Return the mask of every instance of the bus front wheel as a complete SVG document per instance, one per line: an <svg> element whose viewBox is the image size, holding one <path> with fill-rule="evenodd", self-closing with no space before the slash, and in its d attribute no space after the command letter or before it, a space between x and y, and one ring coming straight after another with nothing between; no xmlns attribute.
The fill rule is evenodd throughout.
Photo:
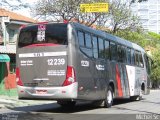
<svg viewBox="0 0 160 120"><path fill-rule="evenodd" d="M111 87L109 86L106 92L106 97L104 105L106 108L110 108L112 106L113 102L113 91Z"/></svg>

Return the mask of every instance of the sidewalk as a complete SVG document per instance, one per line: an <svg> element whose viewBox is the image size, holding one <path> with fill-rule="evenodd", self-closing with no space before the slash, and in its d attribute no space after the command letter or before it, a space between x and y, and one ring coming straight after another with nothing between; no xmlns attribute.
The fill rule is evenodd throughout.
<svg viewBox="0 0 160 120"><path fill-rule="evenodd" d="M53 103L56 101L52 101L50 100L51 101L47 101L33 100L19 100L17 96L10 96L0 95L0 109L9 108L19 107L26 106L38 105L43 104Z"/></svg>

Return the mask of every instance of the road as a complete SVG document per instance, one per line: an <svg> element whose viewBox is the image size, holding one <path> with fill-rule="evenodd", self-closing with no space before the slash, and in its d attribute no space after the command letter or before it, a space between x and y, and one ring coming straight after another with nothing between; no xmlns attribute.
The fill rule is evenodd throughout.
<svg viewBox="0 0 160 120"><path fill-rule="evenodd" d="M71 120L160 120L160 90L152 90L150 94L151 95L147 95L143 96L143 100L139 101L133 101L127 100L129 99L115 101L113 106L111 107L113 108L105 108L95 107L90 103L79 103L73 108L67 108L65 109L60 107L58 104L54 103L47 104L39 105L28 106L11 108L0 110L0 120L64 120L62 119Z"/></svg>

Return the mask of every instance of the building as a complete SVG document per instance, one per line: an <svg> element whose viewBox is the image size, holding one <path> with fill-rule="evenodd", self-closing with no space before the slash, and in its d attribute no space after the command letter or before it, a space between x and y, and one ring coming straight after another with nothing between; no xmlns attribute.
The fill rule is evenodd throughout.
<svg viewBox="0 0 160 120"><path fill-rule="evenodd" d="M32 19L15 13L7 10L5 9L0 8L0 93L2 92L1 88L2 88L4 82L5 84L5 88L9 88L7 89L14 88L15 86L15 66L16 58L15 60L16 52L16 45L17 37L20 26L31 23L35 23L38 22Z"/></svg>
<svg viewBox="0 0 160 120"><path fill-rule="evenodd" d="M160 34L160 0L149 0L147 1L142 2L138 3L140 2L134 2L136 3L132 4L132 9L134 14L138 15L140 18L140 22L141 20L142 25L145 30L154 32L158 34Z"/></svg>

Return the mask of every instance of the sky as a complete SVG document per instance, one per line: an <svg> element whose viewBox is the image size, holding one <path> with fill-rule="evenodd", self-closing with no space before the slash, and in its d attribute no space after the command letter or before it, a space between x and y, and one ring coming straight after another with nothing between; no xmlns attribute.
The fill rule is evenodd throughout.
<svg viewBox="0 0 160 120"><path fill-rule="evenodd" d="M21 14L28 17L32 18L32 14L31 16L32 11L28 8L29 9L25 8L20 10L15 10L16 13ZM32 5L33 4L39 0L21 0L25 2L23 3L28 3ZM24 15L24 13L25 13L25 14Z"/></svg>

